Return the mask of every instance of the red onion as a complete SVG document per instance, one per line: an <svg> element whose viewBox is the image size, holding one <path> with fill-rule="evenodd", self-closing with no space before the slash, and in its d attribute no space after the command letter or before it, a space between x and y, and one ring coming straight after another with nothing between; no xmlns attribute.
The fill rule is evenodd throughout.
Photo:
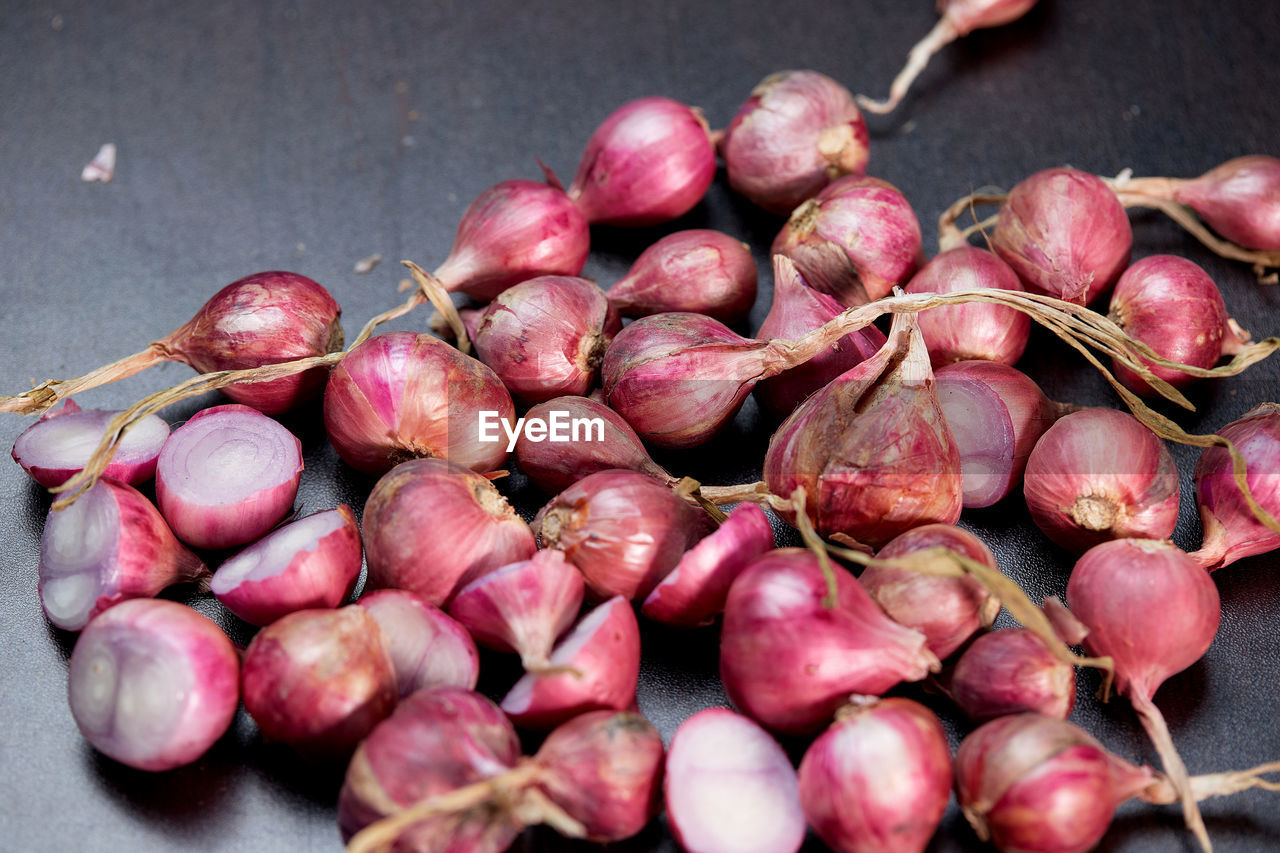
<svg viewBox="0 0 1280 853"><path fill-rule="evenodd" d="M65 630L79 630L99 613L128 598L151 598L168 586L208 576L206 565L177 540L157 510L138 490L119 482L102 479L63 512L49 511L41 539L38 588L42 608L52 625Z"/></svg>
<svg viewBox="0 0 1280 853"><path fill-rule="evenodd" d="M363 521L369 588L396 588L417 592L434 605L443 605L466 580L510 563L530 558L536 549L533 533L489 480L461 466L438 459L418 459L402 463L383 476L374 487L365 506Z"/></svg>
<svg viewBox="0 0 1280 853"><path fill-rule="evenodd" d="M977 637L958 659L948 688L951 696L970 719L981 722L1001 716L1026 712L1035 712L1063 719L1069 715L1075 703L1076 689L1074 667L1055 657L1039 636L1026 628L1013 628L993 632Z"/></svg>
<svg viewBox="0 0 1280 853"><path fill-rule="evenodd" d="M1280 159L1264 155L1252 155L1232 159L1193 179L1174 179L1156 178L1134 179L1124 184L1124 190L1173 200L1190 207L1210 226L1222 236L1246 248L1268 251L1280 250Z"/></svg>
<svg viewBox="0 0 1280 853"><path fill-rule="evenodd" d="M814 197L797 207L772 244L771 253L789 256L809 285L832 296L846 306L858 306L888 295L895 285L905 285L924 261L920 226L906 198L893 185L876 178L849 175L832 182Z"/></svg>
<svg viewBox="0 0 1280 853"><path fill-rule="evenodd" d="M163 361L182 361L201 373L248 368L326 354L342 348L340 308L324 287L306 277L291 272L269 271L245 277L221 289L188 322L140 352L73 380L48 382L32 391L0 400L0 411L38 412L75 393L128 377ZM269 414L279 414L317 395L326 377L323 368L315 369L270 381L228 386L222 390L230 398Z"/></svg>
<svg viewBox="0 0 1280 853"><path fill-rule="evenodd" d="M539 550L527 560L508 565L483 575L460 589L449 604L449 612L481 644L499 651L510 651L520 654L524 669L531 671L549 667L549 657L556 639L572 625L578 614L584 597L585 585L580 572L565 560L562 552L555 550Z"/></svg>
<svg viewBox="0 0 1280 853"><path fill-rule="evenodd" d="M501 702L501 707L518 726L540 729L551 728L578 714L601 709L623 710L634 706L640 662L640 639L637 621L628 601L621 596L615 596L588 613L554 649L549 659L551 668L561 671L527 673L512 688Z"/></svg>
<svg viewBox="0 0 1280 853"><path fill-rule="evenodd" d="M1187 770L1176 750L1164 718L1151 699L1164 681L1198 661L1212 642L1220 623L1221 607L1217 588L1205 570L1170 542L1132 539L1101 543L1085 553L1075 565L1067 587L1067 603L1073 615L1088 629L1083 646L1092 655L1113 657L1116 689L1130 700L1162 758L1162 762L1181 798L1186 823L1207 851L1211 846L1190 786Z"/></svg>
<svg viewBox="0 0 1280 853"><path fill-rule="evenodd" d="M605 119L590 137L568 194L591 224L634 226L652 225L674 220L688 212L703 198L715 175L716 158L706 124L699 111L666 97L645 97L624 104Z"/></svg>
<svg viewBox="0 0 1280 853"><path fill-rule="evenodd" d="M963 304L937 307L920 313L919 324L935 368L956 361L980 359L1011 365L1017 362L1025 350L1030 333L1031 321L1029 315L1008 307L990 303L972 302ZM912 277L905 289L908 293L944 293L985 288L1023 292L1025 288L1009 265L991 252L965 245L943 252L931 260Z"/></svg>
<svg viewBox="0 0 1280 853"><path fill-rule="evenodd" d="M507 390L491 369L431 335L394 332L376 336L351 349L331 374L324 401L324 421L327 434L337 453L348 464L364 473L381 474L399 462L415 457L441 457L477 471L500 469L508 456L503 440L481 441L480 419L485 412L495 413L492 421L515 423L514 406Z"/></svg>
<svg viewBox="0 0 1280 853"><path fill-rule="evenodd" d="M843 374L803 402L772 436L764 464L764 479L773 494L786 497L802 486L807 494L806 510L819 534L839 533L872 546L879 546L908 529L930 522L955 523L961 508L960 457L935 393L931 366L912 314L894 315L889 341L877 354Z"/></svg>
<svg viewBox="0 0 1280 853"><path fill-rule="evenodd" d="M719 148L725 162L730 187L761 207L784 216L835 179L846 174L863 174L869 157L869 138L865 123L848 89L817 71L800 70L773 73L758 84L726 129Z"/></svg>
<svg viewBox="0 0 1280 853"><path fill-rule="evenodd" d="M885 336L873 325L868 325L859 331L846 336L821 354L774 377L763 379L754 388L757 400L778 417L789 415L802 400L838 376L871 356L885 344ZM795 340L818 328L842 312L843 306L832 297L807 285L789 258L777 254L773 258L774 285L771 309L756 334L758 340Z"/></svg>
<svg viewBox="0 0 1280 853"><path fill-rule="evenodd" d="M640 254L625 276L609 289L608 298L611 305L623 316L638 317L667 312L688 312L704 314L729 325L745 319L755 300L757 288L757 270L749 246L725 233L706 229L694 229L675 232L660 239Z"/></svg>
<svg viewBox="0 0 1280 853"><path fill-rule="evenodd" d="M121 603L93 619L78 638L69 663L68 700L78 728L94 747L117 761L140 770L161 771L191 763L205 753L229 728L239 702L238 656L231 642L212 621L186 606L168 600L138 599Z"/></svg>
<svg viewBox="0 0 1280 853"><path fill-rule="evenodd" d="M1057 419L1060 408L1047 398L1036 383L1017 369L991 361L960 361L939 368L935 374L937 396L959 451L964 506L975 508L990 506L1001 500L1021 483L1028 459L1039 438Z"/></svg>
<svg viewBox="0 0 1280 853"><path fill-rule="evenodd" d="M40 485L50 488L60 485L85 467L112 420L120 412L103 410L82 410L73 400L67 399L63 405L48 412L18 436L11 451L12 458ZM169 435L169 425L154 414L140 420L125 433L101 476L136 486L153 477L158 456Z"/></svg>
<svg viewBox="0 0 1280 853"><path fill-rule="evenodd" d="M934 714L922 705L908 699L894 698L859 702L841 709L835 722L807 749L799 768L799 791L805 817L818 835L834 850L843 853L923 853L941 820L951 794L951 755L946 735Z"/></svg>
<svg viewBox="0 0 1280 853"><path fill-rule="evenodd" d="M720 649L720 671L725 690L735 706L770 729L788 733L805 733L821 727L850 694L880 694L902 681L918 681L940 666L936 657L927 649L924 635L890 621L852 576L836 570L836 606L823 606L829 585L813 553L798 548L774 550L758 559L734 581L727 597Z"/></svg>
<svg viewBox="0 0 1280 853"><path fill-rule="evenodd" d="M1179 496L1178 471L1168 450L1159 438L1128 413L1091 407L1063 416L1042 435L1029 456L1023 481L1027 505L1037 526L1059 546L1079 553L1100 542L1127 537L1165 539L1172 535L1177 520Z"/></svg>
<svg viewBox="0 0 1280 853"><path fill-rule="evenodd" d="M405 590L383 589L362 596L356 604L366 610L379 625L385 645L392 661L401 699L421 689L441 687L458 687L473 690L478 680L479 658L475 643L466 629L421 596Z"/></svg>
<svg viewBox="0 0 1280 853"><path fill-rule="evenodd" d="M225 548L247 543L260 537L291 511L303 468L301 445L297 438L277 422L246 405L230 404L201 410L173 432L157 459L156 492L159 509L177 536L186 543L199 548Z"/></svg>
<svg viewBox="0 0 1280 853"><path fill-rule="evenodd" d="M1203 269L1191 261L1173 255L1154 255L1136 262L1120 276L1111 299L1109 315L1130 337L1148 345L1158 354L1173 361L1205 368L1212 367L1223 354L1238 351L1242 342L1233 328L1217 286ZM1113 359L1113 371L1119 380L1139 394L1155 393L1138 374ZM1177 387L1185 386L1195 379L1191 375L1143 360L1154 374Z"/></svg>
<svg viewBox="0 0 1280 853"><path fill-rule="evenodd" d="M249 623L262 626L296 610L338 607L349 597L359 576L362 565L361 541L356 521L349 506L341 505L336 509L319 512L282 526L225 561L215 573L210 583L210 590L228 609Z"/></svg>
<svg viewBox="0 0 1280 853"><path fill-rule="evenodd" d="M514 284L541 275L578 275L585 264L589 251L589 229L583 215L558 184L550 185L528 180L511 180L499 183L481 193L463 213L450 255L433 273L447 291L463 293L481 302L487 302Z"/></svg>
<svg viewBox="0 0 1280 853"><path fill-rule="evenodd" d="M1195 468L1197 496L1204 535L1202 549L1190 555L1211 571L1241 559L1280 548L1280 534L1262 524L1255 516L1234 479L1232 462L1225 448L1209 447L1203 450ZM1263 403L1217 432L1232 442L1245 459L1247 485L1255 501L1275 518L1280 518L1280 430L1280 407L1275 403Z"/></svg>
<svg viewBox="0 0 1280 853"><path fill-rule="evenodd" d="M872 565L866 568L858 581L893 620L925 635L927 647L940 659L947 659L977 631L990 627L1000 610L1000 602L973 576L953 577L933 576L909 570ZM880 560L890 560L930 548L946 548L998 570L995 558L988 547L974 534L949 524L929 524L904 532L885 545L876 556Z"/></svg>
<svg viewBox="0 0 1280 853"><path fill-rule="evenodd" d="M892 82L889 98L878 102L861 95L857 99L857 104L867 111L876 114L886 114L893 111L904 98L915 79L926 67L932 55L951 42L977 29L1000 26L1020 18L1035 4L1036 0L939 0L937 5L941 18L932 30L911 49L906 65Z"/></svg>
<svg viewBox="0 0 1280 853"><path fill-rule="evenodd" d="M668 823L682 849L691 853L796 853L805 838L805 817L800 808L796 773L784 751L772 737L752 721L724 708L707 708L686 719L674 733L665 763L664 794Z"/></svg>
<svg viewBox="0 0 1280 853"><path fill-rule="evenodd" d="M1037 172L1014 186L1001 206L992 239L994 250L1020 277L1029 290L1083 305L1091 303L1110 288L1128 264L1133 236L1123 205L1101 178L1063 166Z"/></svg>
<svg viewBox="0 0 1280 853"><path fill-rule="evenodd" d="M491 368L515 398L534 404L559 396L586 394L596 383L599 364L610 341L621 328L621 321L602 290L588 279L566 276L542 276L519 283L497 296L480 317L473 340L479 360Z"/></svg>
<svg viewBox="0 0 1280 853"><path fill-rule="evenodd" d="M690 627L708 624L723 611L728 591L734 579L757 558L776 546L772 527L763 510L755 504L743 503L733 509L721 525L684 554L673 571L656 586L643 603L642 614L656 621Z"/></svg>
<svg viewBox="0 0 1280 853"><path fill-rule="evenodd" d="M257 724L265 740L283 742L310 759L345 759L362 739L395 707L398 694L395 670L377 621L363 608L353 605L336 610L307 610L291 613L266 626L253 638L244 655L242 677L243 700L245 708Z"/></svg>
<svg viewBox="0 0 1280 853"><path fill-rule="evenodd" d="M629 599L644 598L679 562L686 549L707 533L711 520L701 509L689 505L667 486L636 471L612 470L589 475L559 494L540 513L541 547L562 550L567 560L581 570L588 587L599 597L619 595Z"/></svg>
<svg viewBox="0 0 1280 853"><path fill-rule="evenodd" d="M533 441L524 430L516 440L515 453L518 466L540 489L553 494L562 491L588 475L611 469L628 469L638 471L673 486L678 480L652 460L636 433L621 415L602 403L583 397L567 396L553 399L528 409L526 420L539 419L552 425L557 417L571 426L575 421L588 425L593 439L567 442ZM598 428L593 422L597 420L603 425Z"/></svg>

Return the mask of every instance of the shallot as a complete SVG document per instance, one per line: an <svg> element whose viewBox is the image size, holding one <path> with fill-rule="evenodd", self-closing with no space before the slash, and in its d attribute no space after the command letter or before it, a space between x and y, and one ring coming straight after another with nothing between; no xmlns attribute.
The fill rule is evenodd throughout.
<svg viewBox="0 0 1280 853"><path fill-rule="evenodd" d="M404 590L382 589L363 596L355 603L374 618L382 632L382 636L393 665L401 699L419 690L444 686L474 689L478 678L479 658L475 643L464 627L418 594Z"/></svg>
<svg viewBox="0 0 1280 853"><path fill-rule="evenodd" d="M1204 537L1201 549L1190 556L1212 571L1246 557L1264 553L1280 548L1280 532L1262 523L1254 513L1234 478L1232 461L1228 452L1222 447L1207 447L1202 452L1195 469L1197 496ZM1280 517L1280 406L1270 401L1259 405L1242 417L1219 430L1218 434L1231 441L1243 457L1246 465L1246 482L1253 499L1275 519Z"/></svg>
<svg viewBox="0 0 1280 853"><path fill-rule="evenodd" d="M416 592L435 605L444 605L462 582L497 568L532 556L536 548L533 533L489 480L459 465L439 459L415 459L396 466L378 481L365 504L363 523L369 587L405 589Z"/></svg>
<svg viewBox="0 0 1280 853"><path fill-rule="evenodd" d="M152 597L170 585L204 578L210 574L204 563L177 540L157 509L135 488L104 478L83 494L79 500L62 512L49 511L41 539L38 588L41 605L51 624L65 630L81 630L95 615L129 598Z"/></svg>
<svg viewBox="0 0 1280 853"><path fill-rule="evenodd" d="M173 432L158 456L156 472L157 505L174 532L182 541L199 548L224 548L251 542L269 530L291 511L303 468L300 441L281 424L247 405L229 404L201 410Z"/></svg>
<svg viewBox="0 0 1280 853"><path fill-rule="evenodd" d="M607 293L610 304L623 316L638 317L667 312L689 312L706 314L728 325L744 320L754 303L757 289L757 270L749 246L725 233L706 229L691 229L677 232L663 237L642 252L625 276L613 285Z"/></svg>
<svg viewBox="0 0 1280 853"><path fill-rule="evenodd" d="M1028 458L1024 478L1024 494L1034 522L1055 544L1078 553L1106 540L1133 537L1165 539L1172 535L1177 520L1179 497L1178 473L1171 455L1160 439L1130 414L1109 409L1089 408L1064 415L1042 435Z"/></svg>
<svg viewBox="0 0 1280 853"><path fill-rule="evenodd" d="M863 174L869 158L869 139L865 122L848 89L831 78L810 69L772 73L758 84L725 130L719 146L731 188L767 211L785 215L826 186L830 181L848 174Z"/></svg>
<svg viewBox="0 0 1280 853"><path fill-rule="evenodd" d="M935 368L961 360L982 359L1013 365L1022 355L1029 340L1031 321L1028 315L1006 306L980 302L942 306L922 312L919 318L920 328ZM992 252L965 245L947 250L933 258L914 275L905 287L907 293L946 293L986 288L1019 291L1025 290L1014 270Z"/></svg>
<svg viewBox="0 0 1280 853"><path fill-rule="evenodd" d="M1053 654L1040 637L1026 628L1012 628L992 632L978 637L961 655L956 663L948 687L951 697L970 719L981 722L1001 716L1033 711L1065 720L1075 703L1076 687L1074 668Z"/></svg>
<svg viewBox="0 0 1280 853"><path fill-rule="evenodd" d="M118 411L83 410L70 398L63 405L49 411L17 437L11 452L13 459L40 485L50 488L60 485L84 468ZM170 433L168 424L155 415L149 415L136 423L122 438L101 476L136 486L153 477L158 456Z"/></svg>
<svg viewBox="0 0 1280 853"><path fill-rule="evenodd" d="M68 699L77 727L96 749L124 764L141 770L163 771L191 763L205 753L229 728L239 702L239 659L233 644L211 620L190 608L169 600L138 599L121 603L93 619L79 637L69 661Z"/></svg>

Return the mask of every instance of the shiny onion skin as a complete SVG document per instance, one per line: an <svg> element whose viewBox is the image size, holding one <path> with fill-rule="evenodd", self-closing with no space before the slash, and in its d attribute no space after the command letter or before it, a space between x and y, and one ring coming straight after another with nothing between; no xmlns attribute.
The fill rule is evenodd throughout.
<svg viewBox="0 0 1280 853"><path fill-rule="evenodd" d="M1197 178L1173 182L1171 195L1173 199L1192 208L1220 235L1246 248L1267 251L1280 251L1280 158L1263 155L1250 155L1226 161Z"/></svg>
<svg viewBox="0 0 1280 853"><path fill-rule="evenodd" d="M730 187L762 208L783 216L824 188L830 181L843 175L864 173L869 157L869 137L864 119L848 89L829 77L809 69L772 73L756 86L724 132L718 149L725 162Z"/></svg>
<svg viewBox="0 0 1280 853"><path fill-rule="evenodd" d="M611 305L623 316L638 317L667 312L693 312L707 315L729 325L744 320L754 303L757 291L757 269L749 246L727 234L709 229L691 229L670 234L658 240L641 253L625 276L611 287L607 294Z"/></svg>
<svg viewBox="0 0 1280 853"><path fill-rule="evenodd" d="M937 307L920 313L918 322L935 368L961 360L980 359L1012 365L1023 355L1030 334L1031 320L1028 315L1009 307L987 303L972 303ZM924 265L905 286L906 293L945 293L983 288L990 288L1020 292L1025 290L1017 275L1009 265L990 252L970 246L960 246L941 253Z"/></svg>
<svg viewBox="0 0 1280 853"><path fill-rule="evenodd" d="M980 722L1012 714L1032 712L1063 719L1070 715L1077 694L1074 667L1055 656L1040 637L1026 628L1009 628L988 633L976 638L957 660L948 687L951 697L970 719Z"/></svg>
<svg viewBox="0 0 1280 853"><path fill-rule="evenodd" d="M420 595L406 590L382 589L361 596L356 605L367 611L378 624L392 661L401 700L418 690L445 687L475 688L478 679L479 657L475 642L464 627Z"/></svg>
<svg viewBox="0 0 1280 853"><path fill-rule="evenodd" d="M509 393L492 369L430 335L391 331L371 338L351 349L331 373L324 400L324 426L331 442L344 462L367 474L382 474L398 463L417 457L439 457L482 472L500 469L508 458L500 424L494 424L500 439L487 442L479 440L479 412L498 412L497 418L515 424L515 410Z"/></svg>
<svg viewBox="0 0 1280 853"><path fill-rule="evenodd" d="M1235 482L1230 456L1224 448L1210 447L1202 451L1195 469L1197 497L1204 535L1202 549L1190 555L1211 571L1244 558L1280 548L1280 535L1256 519ZM1280 518L1280 407L1275 403L1263 403L1217 432L1232 441L1245 459L1249 489L1255 500L1275 518Z"/></svg>

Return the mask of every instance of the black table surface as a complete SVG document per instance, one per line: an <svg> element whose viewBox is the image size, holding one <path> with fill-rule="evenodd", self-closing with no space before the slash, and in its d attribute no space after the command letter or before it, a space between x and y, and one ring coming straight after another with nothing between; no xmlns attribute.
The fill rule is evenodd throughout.
<svg viewBox="0 0 1280 853"><path fill-rule="evenodd" d="M937 20L927 0L601 2L269 3L7 3L0 28L0 392L18 391L37 379L72 376L135 350L182 324L218 287L260 269L292 269L323 282L343 306L348 336L372 315L398 302L402 257L433 267L447 255L460 213L477 194L500 179L540 177L537 157L569 180L589 133L616 105L658 93L702 107L713 128L725 125L756 83L774 70L813 67L857 90L882 95L911 45ZM937 55L897 114L871 118L871 173L899 186L913 203L932 251L937 215L954 199L984 184L1007 187L1039 168L1068 164L1099 173L1194 175L1235 155L1278 152L1280 4L1259 1L1045 0L1019 23L968 38ZM66 661L75 637L49 628L37 603L35 565L49 497L13 464L0 472L0 850L338 850L333 807L340 776L316 771L259 738L247 715L199 763L159 776L131 771L95 753L77 732L65 700ZM1205 659L1168 682L1157 696L1192 773L1243 767L1279 757L1280 559L1273 555L1242 561L1217 575L1225 618ZM695 709L726 702L716 675L716 630L683 633L646 626L639 705L667 737ZM731 194L721 173L704 202L678 223L637 231L596 229L586 273L607 286L658 236L679 228L711 226L751 243L762 273L762 291L745 331L759 325L770 303L767 247L782 222ZM1219 282L1232 313L1258 336L1280 332L1280 288L1259 287L1248 269L1214 257L1158 214L1134 213L1135 257L1173 251L1201 263ZM1073 559L1040 536L1016 497L963 520L990 541L1003 567L1035 595L1062 592ZM770 428L749 403L733 425L708 448L660 457L668 467L716 484L755 480ZM316 406L285 419L303 438L307 461L297 505L306 513L346 502L360 509L373 481L346 468L327 445ZM1204 805L1208 827L1222 852L1280 848L1280 800L1252 791ZM1205 384L1193 393L1199 412L1177 416L1191 430L1215 430L1280 391L1280 363L1273 359L1234 379ZM1022 365L1058 400L1118 406L1100 378L1065 347L1038 332ZM1097 677L1082 672L1076 720L1132 761L1158 762L1126 702L1094 700ZM1100 847L1125 852L1193 849L1175 808L1129 804ZM191 374L172 364L79 397L85 407L119 408ZM1197 450L1174 447L1184 489L1176 543L1193 550L1200 538L1190 476ZM109 185L82 183L79 171L105 141L119 145L118 169ZM931 850L983 849L952 804ZM486 654L481 687L498 697L517 675L510 660ZM545 499L517 474L501 485L527 516ZM244 643L250 632L210 599L186 598ZM627 850L677 849L657 820ZM562 849L568 845L548 833L527 833L520 849ZM174 423L221 399L215 394L167 410ZM957 741L967 726L944 703L928 697ZM28 421L0 416L0 444L9 447ZM378 252L385 260L367 276L353 273L353 262ZM428 317L420 311L389 327L420 330Z"/></svg>

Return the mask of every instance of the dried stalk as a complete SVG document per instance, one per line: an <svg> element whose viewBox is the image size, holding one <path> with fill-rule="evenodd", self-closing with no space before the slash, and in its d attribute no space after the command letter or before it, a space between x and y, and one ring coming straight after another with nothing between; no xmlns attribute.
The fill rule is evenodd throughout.
<svg viewBox="0 0 1280 853"><path fill-rule="evenodd" d="M164 361L171 360L173 356L164 340L151 343L142 351L97 368L82 376L66 380L47 380L26 392L14 395L0 397L0 412L11 412L21 414L40 414L80 392L127 378Z"/></svg>

